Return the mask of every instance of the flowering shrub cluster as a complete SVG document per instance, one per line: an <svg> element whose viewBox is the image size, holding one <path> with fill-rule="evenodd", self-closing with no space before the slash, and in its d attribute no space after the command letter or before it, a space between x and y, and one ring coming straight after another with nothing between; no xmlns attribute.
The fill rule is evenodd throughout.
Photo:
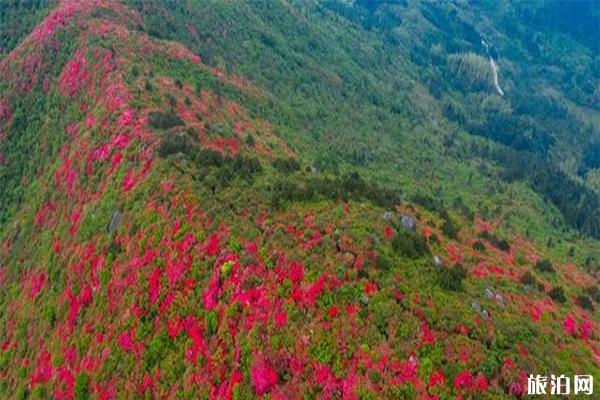
<svg viewBox="0 0 600 400"><path fill-rule="evenodd" d="M599 323L590 312L572 303L556 304L545 292L552 279L533 269L539 258L533 243L518 237L506 248L494 235L498 223L477 219L445 235L447 219L410 205L388 211L365 200L290 201L285 207L275 208L269 198L271 159L297 157L268 124L247 112L242 103L219 93L209 86L197 88L168 76L167 70L183 64L197 75L208 74L219 91L239 90L251 100L256 93L250 84L206 66L185 48L153 40L110 19L82 17L105 2L65 2L32 34L37 41L49 41L68 24L90 25L74 42L78 45L62 69L49 79L44 92L54 93L68 113L61 115L54 154L47 156L48 167L38 169L40 191L12 221L16 228L1 235L0 290L9 294L2 298L0 337L0 390L10 398L26 393L60 399L177 398L242 399L258 397L277 399L315 398L320 399L408 398L430 399L523 396L528 372L554 367L575 369L579 364L596 372L600 364ZM571 266L556 262L556 272L583 286L594 282L591 276ZM152 127L148 116L160 108L176 115L178 123ZM185 135L185 146L160 155L161 142ZM432 277L459 270L460 286L445 285ZM534 273L540 285L532 290L521 282L524 272ZM11 121L11 102L1 100L0 122ZM563 353L586 356L586 360L552 364ZM399 222L404 215L414 216L416 226L410 232ZM147 88L148 71L158 71L153 88ZM139 19L133 11L122 10L129 22ZM244 170L261 182L254 185ZM161 67L166 56L172 68ZM294 166L288 173L304 173Z"/></svg>

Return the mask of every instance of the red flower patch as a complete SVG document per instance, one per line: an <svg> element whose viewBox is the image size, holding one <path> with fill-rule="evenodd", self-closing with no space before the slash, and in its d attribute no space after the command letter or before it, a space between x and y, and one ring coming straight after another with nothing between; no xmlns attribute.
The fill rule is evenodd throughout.
<svg viewBox="0 0 600 400"><path fill-rule="evenodd" d="M44 272L41 272L34 274L31 279L30 298L30 299L34 300L40 292L45 286L46 280L46 276Z"/></svg>
<svg viewBox="0 0 600 400"><path fill-rule="evenodd" d="M48 382L53 376L54 372L51 361L51 356L48 350L44 349L41 353L38 359L37 364L30 379L30 383L32 387L36 386L36 385L41 383L43 384Z"/></svg>
<svg viewBox="0 0 600 400"><path fill-rule="evenodd" d="M68 62L62 72L59 81L59 85L60 91L63 96L67 96L74 97L83 88L90 85L91 81L91 77L88 71L88 61L81 51L77 51L74 56L73 59Z"/></svg>
<svg viewBox="0 0 600 400"><path fill-rule="evenodd" d="M135 345L134 332L131 330L126 330L119 335L117 339L117 342L120 348L124 351L130 353L134 351L135 349Z"/></svg>
<svg viewBox="0 0 600 400"><path fill-rule="evenodd" d="M421 344L423 345L430 344L434 344L435 340L434 334L433 333L430 329L428 323L424 321L425 322L421 322L420 326L421 334Z"/></svg>
<svg viewBox="0 0 600 400"><path fill-rule="evenodd" d="M161 282L160 284L161 276L161 271L160 267L156 267L151 275L149 279L149 284L148 288L149 298L151 303L155 303L158 299L161 288Z"/></svg>
<svg viewBox="0 0 600 400"><path fill-rule="evenodd" d="M183 329L183 324L182 320L176 317L169 320L168 319L167 326L167 332L170 338L173 339L177 338Z"/></svg>
<svg viewBox="0 0 600 400"><path fill-rule="evenodd" d="M276 326L280 327L284 327L287 323L287 314L283 311L276 314L275 313L274 319Z"/></svg>
<svg viewBox="0 0 600 400"><path fill-rule="evenodd" d="M373 294L377 293L378 289L376 285L374 283L370 282L369 282L365 284L364 289L364 293L369 296L373 295Z"/></svg>
<svg viewBox="0 0 600 400"><path fill-rule="evenodd" d="M135 181L131 170L128 170L123 180L122 185L124 192L127 192L133 188L135 184Z"/></svg>
<svg viewBox="0 0 600 400"><path fill-rule="evenodd" d="M429 388L432 388L438 386L444 386L446 381L445 377L443 373L440 369L438 369L431 374L429 380Z"/></svg>
<svg viewBox="0 0 600 400"><path fill-rule="evenodd" d="M263 395L276 385L278 380L278 376L275 370L261 357L256 357L253 365L251 371L251 376L252 382L256 395Z"/></svg>
<svg viewBox="0 0 600 400"><path fill-rule="evenodd" d="M395 232L393 228L391 227L392 226L386 225L384 229L384 235L387 240L391 240L394 238Z"/></svg>

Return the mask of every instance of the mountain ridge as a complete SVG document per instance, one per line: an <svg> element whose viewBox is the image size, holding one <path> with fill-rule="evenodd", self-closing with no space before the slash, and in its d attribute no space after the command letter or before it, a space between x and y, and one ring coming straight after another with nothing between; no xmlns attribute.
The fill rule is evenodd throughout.
<svg viewBox="0 0 600 400"><path fill-rule="evenodd" d="M407 67L394 80L372 60L389 59L392 66L409 63L397 54L387 54L373 32L360 43L357 24L340 22L340 50L321 64L305 55L305 48L332 49L317 33L346 18L324 8L289 4L207 3L204 9L192 4L104 1L61 1L36 28L1 60L0 182L3 190L0 235L0 393L8 398L296 398L513 398L525 395L528 374L554 370L563 374L598 374L600 358L598 307L598 242L564 228L555 209L532 193L527 181L493 180L507 171L489 161L498 147L486 137L448 130L453 125L417 72ZM252 71L252 47L280 49L264 57L281 61L274 70ZM215 25L220 27L201 53L164 37L185 30L188 41L203 48L206 32ZM359 65L344 39L375 56ZM243 30L260 15L270 34ZM400 87L407 90L400 99L386 97ZM231 61L209 52L217 46ZM558 221L554 227L542 217L545 212ZM480 145L483 150L473 158L468 149ZM412 107L406 95L419 99L419 108ZM288 81L277 81L288 67ZM472 193L456 191L467 184Z"/></svg>

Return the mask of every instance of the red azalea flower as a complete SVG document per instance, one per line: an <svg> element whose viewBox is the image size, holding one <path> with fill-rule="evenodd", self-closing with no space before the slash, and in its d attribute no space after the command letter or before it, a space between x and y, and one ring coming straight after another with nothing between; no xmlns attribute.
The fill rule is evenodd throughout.
<svg viewBox="0 0 600 400"><path fill-rule="evenodd" d="M444 386L446 381L445 377L443 373L440 369L438 369L431 374L429 380L429 388L432 388L438 386Z"/></svg>
<svg viewBox="0 0 600 400"><path fill-rule="evenodd" d="M251 377L255 392L258 395L262 395L267 392L276 385L278 380L278 376L276 372L266 361L260 358L257 360L256 358L253 366L251 370Z"/></svg>
<svg viewBox="0 0 600 400"><path fill-rule="evenodd" d="M328 311L328 315L333 318L337 317L339 314L339 310L337 306L336 305L332 305L329 309Z"/></svg>
<svg viewBox="0 0 600 400"><path fill-rule="evenodd" d="M573 337L577 336L578 331L574 317L570 314L569 314L564 318L563 325L564 329L567 334L573 336Z"/></svg>
<svg viewBox="0 0 600 400"><path fill-rule="evenodd" d="M364 289L364 293L370 296L370 295L376 294L378 289L377 287L374 283L370 282L369 282L365 284Z"/></svg>
<svg viewBox="0 0 600 400"><path fill-rule="evenodd" d="M392 226L386 225L384 229L384 234L387 240L391 240L394 238L395 232L393 228L391 227Z"/></svg>
<svg viewBox="0 0 600 400"><path fill-rule="evenodd" d="M274 317L274 319L276 326L281 327L285 326L287 323L287 314L284 312L286 311L284 311L277 313Z"/></svg>

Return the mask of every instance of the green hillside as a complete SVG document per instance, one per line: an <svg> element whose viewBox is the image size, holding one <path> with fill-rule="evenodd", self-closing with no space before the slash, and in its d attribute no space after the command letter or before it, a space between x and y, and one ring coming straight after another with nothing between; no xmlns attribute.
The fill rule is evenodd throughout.
<svg viewBox="0 0 600 400"><path fill-rule="evenodd" d="M525 2L327 1L298 2L65 0L57 2L24 2L0 6L0 359L0 394L2 398L67 399L171 398L240 399L518 398L526 395L528 374L600 375L599 313L600 293L600 100L598 3Z"/></svg>

